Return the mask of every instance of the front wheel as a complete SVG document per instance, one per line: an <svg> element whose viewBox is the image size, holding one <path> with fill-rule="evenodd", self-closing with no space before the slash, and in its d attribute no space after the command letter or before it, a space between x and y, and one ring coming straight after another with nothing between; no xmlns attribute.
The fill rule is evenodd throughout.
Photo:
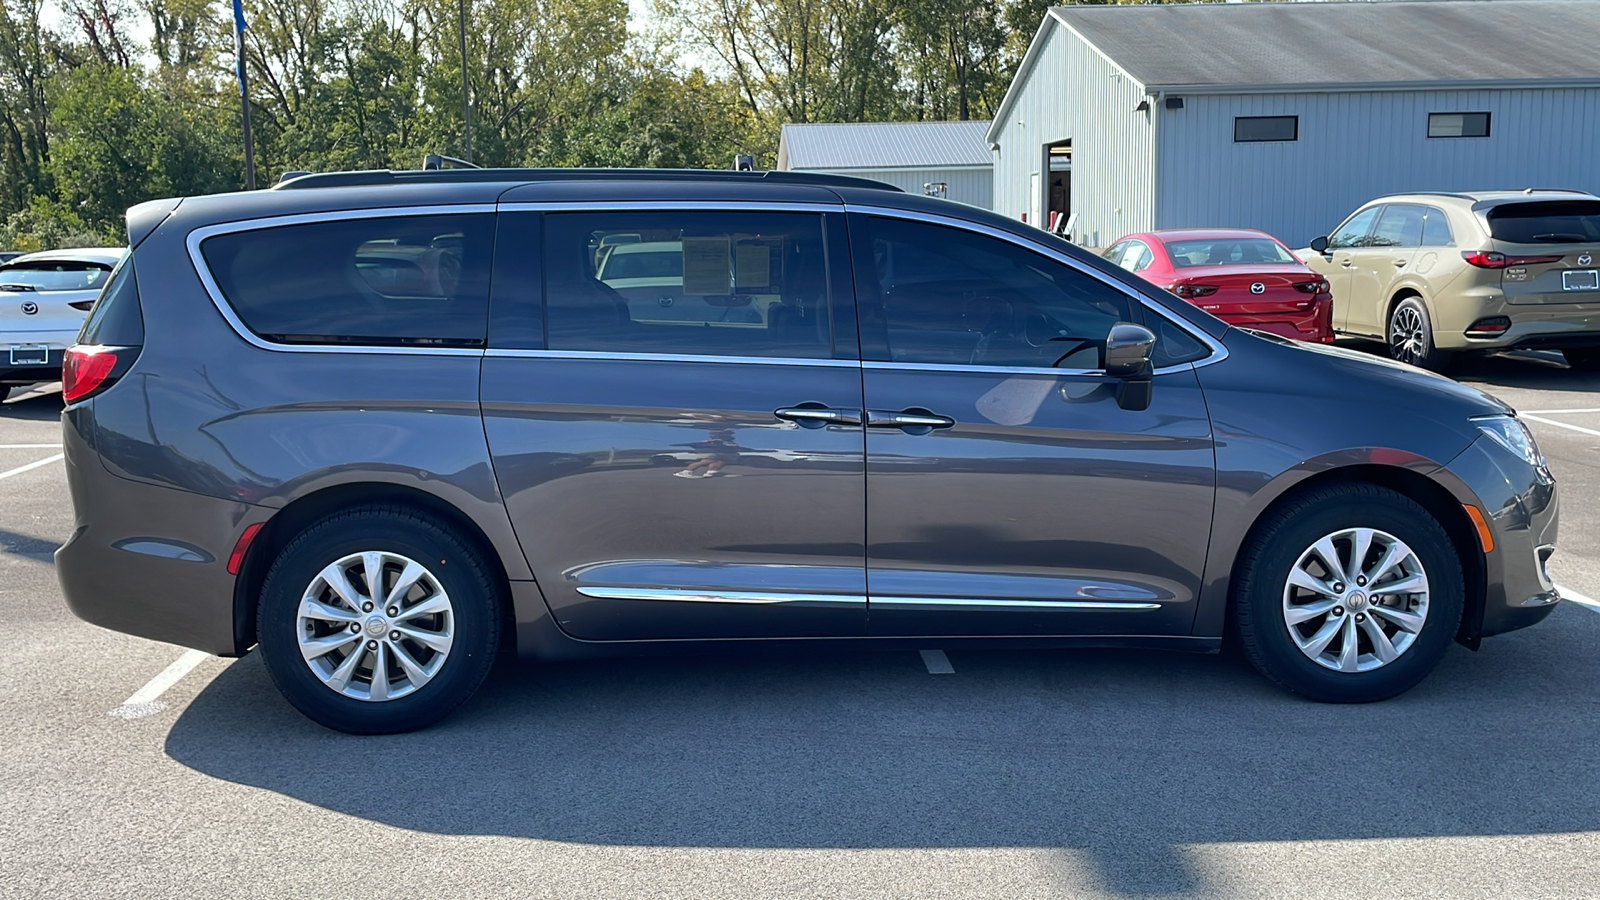
<svg viewBox="0 0 1600 900"><path fill-rule="evenodd" d="M1435 345L1430 316L1424 303L1414 295L1403 300L1391 311L1387 327L1387 343L1391 357L1396 360L1436 372L1444 372L1450 361L1450 355Z"/></svg>
<svg viewBox="0 0 1600 900"><path fill-rule="evenodd" d="M1460 559L1445 530L1425 509L1405 496L1371 485L1338 485L1311 492L1276 511L1257 528L1242 551L1236 572L1233 611L1242 647L1259 672L1290 691L1324 702L1370 702L1395 696L1418 684L1437 665L1458 630L1463 610L1464 581Z"/></svg>
<svg viewBox="0 0 1600 900"><path fill-rule="evenodd" d="M449 527L408 508L373 504L341 512L310 527L285 546L266 576L258 614L259 644L269 674L286 699L306 716L329 728L356 734L394 733L419 729L442 719L468 699L486 677L498 646L503 599L501 587L482 553Z"/></svg>

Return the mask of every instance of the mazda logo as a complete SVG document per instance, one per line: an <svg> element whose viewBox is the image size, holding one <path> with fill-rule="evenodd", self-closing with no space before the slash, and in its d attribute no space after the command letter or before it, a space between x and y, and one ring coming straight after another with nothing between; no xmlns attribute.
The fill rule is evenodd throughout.
<svg viewBox="0 0 1600 900"><path fill-rule="evenodd" d="M1586 253L1579 256L1577 260L1578 264L1586 266L1592 263L1592 255Z"/></svg>
<svg viewBox="0 0 1600 900"><path fill-rule="evenodd" d="M1265 285L1259 281L1250 285L1249 289L1252 294L1262 294L1265 290Z"/></svg>
<svg viewBox="0 0 1600 900"><path fill-rule="evenodd" d="M33 315L37 313L39 308L36 302L31 301L27 301L21 304L21 309L24 314L29 315Z"/></svg>

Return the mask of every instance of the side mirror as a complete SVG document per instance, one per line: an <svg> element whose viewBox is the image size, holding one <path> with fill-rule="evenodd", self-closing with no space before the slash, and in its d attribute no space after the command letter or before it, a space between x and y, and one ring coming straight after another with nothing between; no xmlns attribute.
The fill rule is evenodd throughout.
<svg viewBox="0 0 1600 900"><path fill-rule="evenodd" d="M1323 236L1313 238L1309 245L1311 249L1318 253L1326 253L1329 245L1327 237Z"/></svg>
<svg viewBox="0 0 1600 900"><path fill-rule="evenodd" d="M1112 327L1107 338L1105 353L1105 372L1120 381L1117 388L1117 402L1122 409L1147 410L1151 400L1151 355L1156 338L1155 334L1147 328L1133 323L1119 322Z"/></svg>

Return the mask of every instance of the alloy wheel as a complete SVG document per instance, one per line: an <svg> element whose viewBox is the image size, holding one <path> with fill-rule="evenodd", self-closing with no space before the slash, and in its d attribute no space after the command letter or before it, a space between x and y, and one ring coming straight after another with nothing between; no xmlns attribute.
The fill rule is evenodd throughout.
<svg viewBox="0 0 1600 900"><path fill-rule="evenodd" d="M1293 642L1307 657L1323 667L1343 673L1366 672L1389 664L1413 646L1427 619L1430 593L1427 574L1415 552L1396 536L1371 528L1347 528L1328 534L1306 549L1291 568L1282 594L1283 620Z"/></svg>
<svg viewBox="0 0 1600 900"><path fill-rule="evenodd" d="M1391 319L1389 341L1392 358L1414 365L1426 355L1428 342L1427 327L1420 312L1412 306L1402 305L1396 309Z"/></svg>
<svg viewBox="0 0 1600 900"><path fill-rule="evenodd" d="M301 656L323 685L349 698L377 702L401 698L423 687L437 674L450 653L455 633L454 609L444 587L426 567L403 555L385 551L366 551L341 557L316 575L301 596L296 625Z"/></svg>

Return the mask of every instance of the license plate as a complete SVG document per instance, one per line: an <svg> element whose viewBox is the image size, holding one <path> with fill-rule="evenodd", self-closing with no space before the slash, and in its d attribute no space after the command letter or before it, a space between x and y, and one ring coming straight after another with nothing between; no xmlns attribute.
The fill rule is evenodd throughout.
<svg viewBox="0 0 1600 900"><path fill-rule="evenodd" d="M14 366L33 365L46 365L48 361L48 355L49 351L47 345L11 345L10 350L10 364Z"/></svg>
<svg viewBox="0 0 1600 900"><path fill-rule="evenodd" d="M1564 271L1562 277L1563 289L1569 291L1587 291L1600 290L1600 270L1589 269L1591 270L1570 270Z"/></svg>

